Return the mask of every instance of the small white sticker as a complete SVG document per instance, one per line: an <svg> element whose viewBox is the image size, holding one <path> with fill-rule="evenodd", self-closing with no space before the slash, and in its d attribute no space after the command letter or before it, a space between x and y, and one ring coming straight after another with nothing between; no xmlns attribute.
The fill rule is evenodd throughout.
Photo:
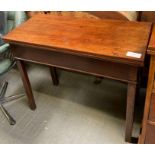
<svg viewBox="0 0 155 155"><path fill-rule="evenodd" d="M138 58L141 58L142 54L140 53L139 53L128 51L126 55L126 56Z"/></svg>

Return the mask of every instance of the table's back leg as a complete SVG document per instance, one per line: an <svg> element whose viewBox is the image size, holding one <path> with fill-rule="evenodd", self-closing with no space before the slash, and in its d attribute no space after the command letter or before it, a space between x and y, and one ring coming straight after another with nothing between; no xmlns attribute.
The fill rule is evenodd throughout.
<svg viewBox="0 0 155 155"><path fill-rule="evenodd" d="M23 83L26 93L26 94L28 98L28 102L31 109L34 110L36 109L36 106L34 98L31 87L29 79L27 73L25 66L23 61L19 60L15 61L17 62L17 65L21 75Z"/></svg>
<svg viewBox="0 0 155 155"><path fill-rule="evenodd" d="M54 85L58 85L59 83L58 75L57 74L56 67L54 67L50 66L50 70L52 79Z"/></svg>
<svg viewBox="0 0 155 155"><path fill-rule="evenodd" d="M136 94L136 90L137 84L128 83L130 84L128 84L127 95L127 101L126 116L126 122L125 137L125 141L127 142L131 142L132 134L133 124L134 112L135 100Z"/></svg>

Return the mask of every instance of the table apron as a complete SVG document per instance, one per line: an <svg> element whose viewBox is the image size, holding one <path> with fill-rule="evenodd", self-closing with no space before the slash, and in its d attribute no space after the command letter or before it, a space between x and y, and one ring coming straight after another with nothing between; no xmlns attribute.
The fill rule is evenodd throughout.
<svg viewBox="0 0 155 155"><path fill-rule="evenodd" d="M69 70L74 71L80 72L97 76L110 78L124 82L132 83L136 83L137 81L137 77L138 67L129 65L130 64L125 64L117 62L112 62L107 60L103 60L91 57L87 57L87 56L73 54L55 51L53 51L45 49L36 48L27 46L11 45L11 48L15 59L41 64L47 65Z"/></svg>

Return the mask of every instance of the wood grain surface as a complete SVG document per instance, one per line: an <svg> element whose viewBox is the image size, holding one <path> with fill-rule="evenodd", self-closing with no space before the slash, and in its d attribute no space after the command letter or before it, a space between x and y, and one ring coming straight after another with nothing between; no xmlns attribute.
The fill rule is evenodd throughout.
<svg viewBox="0 0 155 155"><path fill-rule="evenodd" d="M34 16L26 22L9 33L3 38L6 41L12 43L20 43L37 46L48 48L61 51L66 52L71 52L77 54L85 54L89 56L95 56L99 58L113 59L115 61L124 61L122 62L138 65L143 65L143 63L147 46L150 33L151 25L150 23L140 22L136 22L113 20L102 20L78 18L66 17L54 15L48 15L40 14ZM143 54L141 58L128 57L126 55L128 51L130 51Z"/></svg>

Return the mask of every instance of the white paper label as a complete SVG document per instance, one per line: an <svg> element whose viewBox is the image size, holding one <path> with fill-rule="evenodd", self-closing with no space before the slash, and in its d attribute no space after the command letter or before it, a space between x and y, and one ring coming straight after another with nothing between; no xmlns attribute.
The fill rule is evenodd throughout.
<svg viewBox="0 0 155 155"><path fill-rule="evenodd" d="M138 58L141 58L142 54L140 53L139 53L128 51L126 55L126 56Z"/></svg>

